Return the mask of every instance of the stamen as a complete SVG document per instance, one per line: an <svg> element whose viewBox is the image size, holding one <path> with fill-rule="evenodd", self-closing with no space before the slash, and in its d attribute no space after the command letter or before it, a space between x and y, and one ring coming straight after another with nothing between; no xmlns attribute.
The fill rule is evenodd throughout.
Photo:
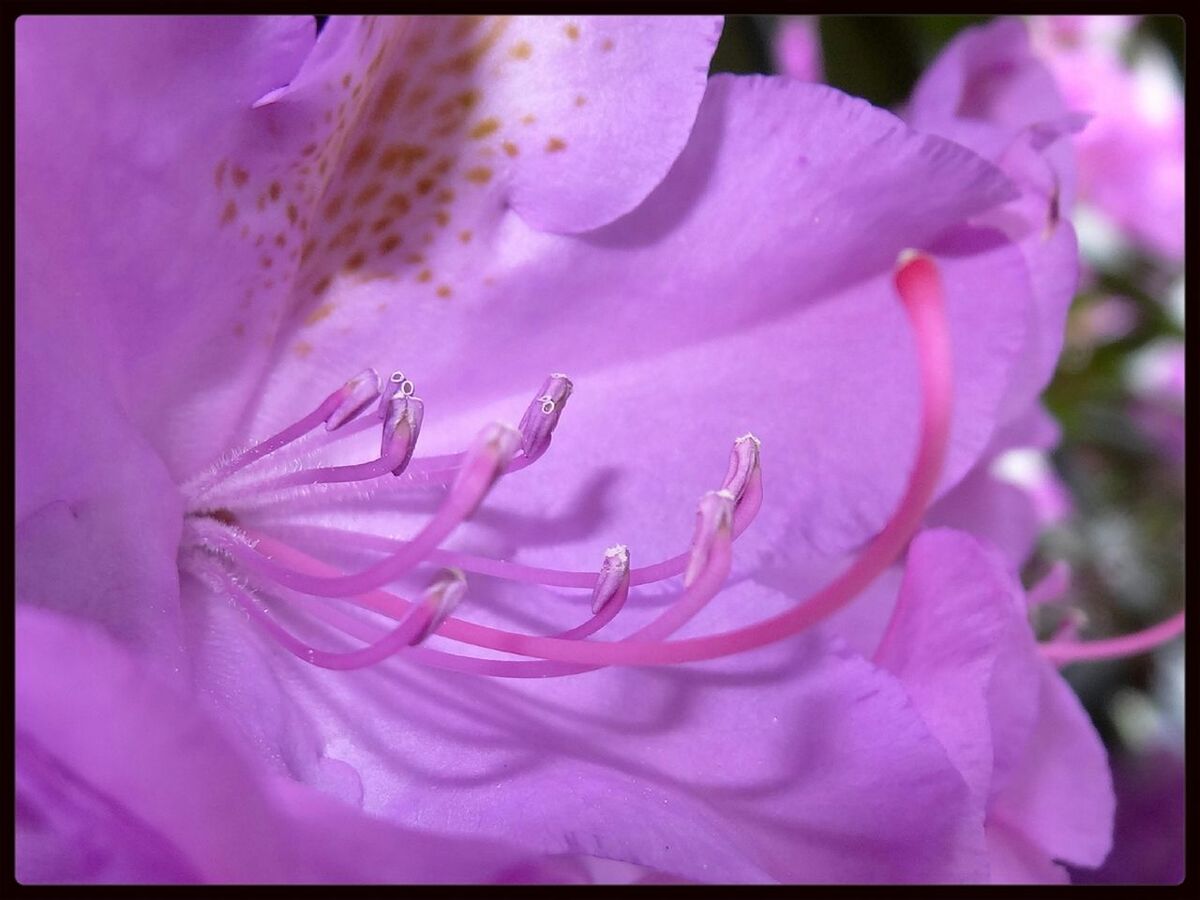
<svg viewBox="0 0 1200 900"><path fill-rule="evenodd" d="M298 572L280 564L226 533L220 541L222 548L258 574L300 591L319 596L344 597L362 593L394 580L420 563L464 520L473 513L517 448L520 437L516 430L502 424L492 424L483 429L467 452L465 461L443 504L431 520L413 540L383 560L356 574L320 578Z"/></svg>
<svg viewBox="0 0 1200 900"><path fill-rule="evenodd" d="M299 659L318 667L337 670L353 670L378 664L401 650L421 641L438 623L433 622L444 602L441 598L447 590L437 581L427 590L422 603L416 604L394 629L370 645L348 652L325 651L313 647L293 635L277 622L257 600L231 578L225 576L223 586L234 600L282 646Z"/></svg>
<svg viewBox="0 0 1200 900"><path fill-rule="evenodd" d="M587 642L589 646L625 646L637 641L659 640L669 636L688 622L716 596L730 571L732 559L731 533L725 531L717 534L710 549L704 569L670 606L653 621L620 641L601 644ZM583 665L543 660L493 660L415 647L409 654L413 660L436 668L497 677L538 678L567 676L595 670L603 665ZM370 639L361 628L345 629L345 617L317 612L324 620L363 639ZM562 637L528 639L541 642L571 643ZM472 628L481 628L470 623L461 623ZM443 634L450 636L448 627Z"/></svg>
<svg viewBox="0 0 1200 900"><path fill-rule="evenodd" d="M725 490L709 491L700 502L688 563L684 573L684 585L689 586L706 566L709 553L718 535L730 532L735 501L734 495Z"/></svg>
<svg viewBox="0 0 1200 900"><path fill-rule="evenodd" d="M1185 629L1185 612L1182 610L1173 616L1147 629L1117 638L1080 642L1055 640L1041 645L1040 650L1043 656L1053 663L1060 666L1073 662L1112 659L1136 654L1151 650L1169 641L1183 633Z"/></svg>
<svg viewBox="0 0 1200 900"><path fill-rule="evenodd" d="M521 447L525 457L534 460L541 456L548 447L554 430L573 388L572 382L564 374L554 373L547 377L538 396L531 402L521 420L519 427L522 437Z"/></svg>
<svg viewBox="0 0 1200 900"><path fill-rule="evenodd" d="M381 448L381 457L399 460L392 470L392 474L398 476L405 470L412 457L423 420L424 403L419 399L409 393L399 392L389 402L382 433ZM404 382L411 387L411 382Z"/></svg>
<svg viewBox="0 0 1200 900"><path fill-rule="evenodd" d="M368 369L331 393L310 413L268 438L220 463L183 484L182 489L185 495L199 496L230 476L267 455L292 443L310 432L323 422L327 424L343 411L356 387L370 382L369 375L377 378L373 370Z"/></svg>
<svg viewBox="0 0 1200 900"><path fill-rule="evenodd" d="M440 571L427 590L423 599L427 612L428 621L425 627L412 641L414 645L422 643L441 626L445 619L449 617L465 595L467 588L467 581L461 570L451 568Z"/></svg>
<svg viewBox="0 0 1200 900"><path fill-rule="evenodd" d="M1046 574L1026 592L1027 606L1032 607L1057 601L1064 597L1070 589L1072 578L1072 568L1068 562L1060 560L1054 563Z"/></svg>
<svg viewBox="0 0 1200 900"><path fill-rule="evenodd" d="M345 392L341 402L326 421L326 427L329 432L335 430L346 422L354 418L371 402L380 394L380 382L378 374L374 369L366 369L347 382L344 388Z"/></svg>
<svg viewBox="0 0 1200 900"><path fill-rule="evenodd" d="M423 402L414 397L393 403L393 416L384 423L381 454L380 458L364 463L312 468L282 475L248 487L247 491L255 493L268 493L289 488L316 484L366 481L388 474L399 475L412 457L423 416Z"/></svg>
<svg viewBox="0 0 1200 900"><path fill-rule="evenodd" d="M377 408L377 416L380 420L384 420L388 417L391 407L392 398L398 395L403 398L415 396L415 385L400 371L394 371L383 386L379 404Z"/></svg>
<svg viewBox="0 0 1200 900"><path fill-rule="evenodd" d="M750 476L759 468L761 441L750 432L735 441L731 455L728 470L721 488L730 492L736 500L740 500Z"/></svg>
<svg viewBox="0 0 1200 900"><path fill-rule="evenodd" d="M592 596L592 612L596 615L622 591L627 592L629 588L630 576L629 555L628 548L623 545L617 545L606 551Z"/></svg>
<svg viewBox="0 0 1200 900"><path fill-rule="evenodd" d="M459 567L471 573L503 578L511 581L555 587L576 588L592 588L596 583L596 572L569 571L525 565L453 551L436 549L429 552L428 561L438 565ZM408 541L317 525L286 525L287 531L311 535L323 542L335 542L358 549L375 550L391 554ZM761 467L756 453L741 500L736 507L733 519L733 539L738 539L749 527L761 506ZM689 551L656 563L631 569L629 574L631 586L656 583L683 573L691 555ZM285 545L263 533L245 529L247 536L261 544L272 555L282 552Z"/></svg>
<svg viewBox="0 0 1200 900"><path fill-rule="evenodd" d="M733 631L682 640L664 641L714 596L729 573L734 519L744 506L754 514L762 500L761 473L748 445L727 474L725 490L709 493L702 502L691 553L657 565L661 569L683 568L686 586L682 595L662 616L627 639L616 642L522 635L446 616L438 632L445 638L524 656L537 657L547 662L477 660L416 648L410 652L431 664L483 672L497 666L521 667L540 676L578 670L580 666L666 664L727 656L781 640L821 621L851 600L898 558L918 528L938 482L948 442L952 373L943 298L936 265L924 255L906 252L900 259L894 281L913 328L919 365L922 415L917 459L900 502L887 523L845 572L798 606L782 614ZM477 508L494 481L506 468L527 434L496 425L484 430L464 456L443 505L417 536L381 561L356 574L343 574L284 545L275 545L279 559L298 561L306 571L296 571L257 551L214 521L197 524L201 534L210 527L216 538L204 542L290 589L317 596L354 598L358 604L394 617L411 613L412 603L377 589L425 561L450 532ZM545 452L539 436L533 432L533 450ZM637 581L630 570L626 586Z"/></svg>

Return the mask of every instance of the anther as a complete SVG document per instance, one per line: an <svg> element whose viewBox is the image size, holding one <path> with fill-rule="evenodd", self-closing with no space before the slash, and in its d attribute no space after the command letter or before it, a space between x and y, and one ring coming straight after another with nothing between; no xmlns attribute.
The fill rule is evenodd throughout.
<svg viewBox="0 0 1200 900"><path fill-rule="evenodd" d="M623 590L628 590L630 575L630 565L628 548L624 545L617 545L608 549L605 553L592 595L592 613L597 616L605 606Z"/></svg>
<svg viewBox="0 0 1200 900"><path fill-rule="evenodd" d="M525 457L536 458L546 451L555 428L573 388L572 383L568 377L558 372L547 377L539 393L529 405L521 420L519 428L522 436L521 446Z"/></svg>
<svg viewBox="0 0 1200 900"><path fill-rule="evenodd" d="M419 645L432 635L453 612L465 595L467 588L466 576L459 568L448 568L439 572L424 593L422 602L428 610L429 621L412 641L412 645Z"/></svg>
<svg viewBox="0 0 1200 900"><path fill-rule="evenodd" d="M404 398L412 397L415 393L415 384L405 376L403 372L397 370L392 373L387 381L383 385L379 404L377 408L377 417L382 420L387 420L390 410L390 403L393 397L398 395Z"/></svg>
<svg viewBox="0 0 1200 900"><path fill-rule="evenodd" d="M690 586L706 567L711 549L717 534L731 532L734 509L736 504L735 496L726 489L707 492L701 500L698 508L696 525L687 566L684 573L684 586Z"/></svg>
<svg viewBox="0 0 1200 900"><path fill-rule="evenodd" d="M362 409L376 398L380 392L380 380L376 371L369 368L352 378L341 388L342 400L335 410L326 418L326 429L332 431L354 418Z"/></svg>
<svg viewBox="0 0 1200 900"><path fill-rule="evenodd" d="M396 464L392 471L393 475L399 475L404 471L412 457L419 435L423 419L423 400L397 392L388 402L388 414L382 430L381 451L381 458L396 459Z"/></svg>
<svg viewBox="0 0 1200 900"><path fill-rule="evenodd" d="M760 453L761 441L750 432L735 440L731 454L729 466L721 488L730 492L737 502L741 500L749 480L760 465Z"/></svg>

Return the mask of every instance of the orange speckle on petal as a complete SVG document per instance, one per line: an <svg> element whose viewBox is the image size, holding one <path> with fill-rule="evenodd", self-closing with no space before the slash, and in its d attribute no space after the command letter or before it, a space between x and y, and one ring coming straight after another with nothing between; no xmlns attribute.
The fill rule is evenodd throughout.
<svg viewBox="0 0 1200 900"><path fill-rule="evenodd" d="M405 73L394 73L385 81L380 90L371 114L372 121L383 121L389 116L403 90L405 83Z"/></svg>
<svg viewBox="0 0 1200 900"><path fill-rule="evenodd" d="M381 255L386 255L396 248L401 242L401 238L394 234L386 237L379 245L379 251Z"/></svg>
<svg viewBox="0 0 1200 900"><path fill-rule="evenodd" d="M481 166L470 169L465 172L465 176L468 181L480 184L485 184L490 181L493 173L491 169L487 167Z"/></svg>
<svg viewBox="0 0 1200 900"><path fill-rule="evenodd" d="M580 29L576 24L572 23L567 25L566 25L564 30L567 37L573 41L578 39L580 35Z"/></svg>
<svg viewBox="0 0 1200 900"><path fill-rule="evenodd" d="M354 197L354 205L357 207L365 206L383 192L383 186L376 182L366 186Z"/></svg>
<svg viewBox="0 0 1200 900"><path fill-rule="evenodd" d="M327 302L320 305L310 312L304 320L304 324L310 326L314 325L327 318L335 311L335 304ZM314 287L314 293L320 293L328 287L330 280L328 275L319 281Z"/></svg>
<svg viewBox="0 0 1200 900"><path fill-rule="evenodd" d="M473 234L471 230L464 230L459 233L458 237L460 241L464 244L468 243L472 240Z"/></svg>
<svg viewBox="0 0 1200 900"><path fill-rule="evenodd" d="M445 284L437 286L436 295L442 298L447 298L451 296L452 290L450 286Z"/></svg>
<svg viewBox="0 0 1200 900"><path fill-rule="evenodd" d="M233 200L229 200L226 204L222 212L220 222L223 225L231 223L237 217L237 205Z"/></svg>
<svg viewBox="0 0 1200 900"><path fill-rule="evenodd" d="M482 120L472 127L469 132L469 137L476 140L481 139L493 133L499 129L500 125L499 120L494 117L490 117Z"/></svg>
<svg viewBox="0 0 1200 900"><path fill-rule="evenodd" d="M296 343L293 348L293 352L298 358L303 359L309 356L313 349L313 347L309 342L301 340Z"/></svg>
<svg viewBox="0 0 1200 900"><path fill-rule="evenodd" d="M551 137L547 142L545 149L547 153L559 152L565 149L566 145L565 141L557 137Z"/></svg>
<svg viewBox="0 0 1200 900"><path fill-rule="evenodd" d="M277 181L270 183L268 194L272 202L278 201L282 193L282 185Z"/></svg>
<svg viewBox="0 0 1200 900"><path fill-rule="evenodd" d="M532 46L526 41L519 41L511 47L509 53L515 59L522 60L526 60L530 58L532 54Z"/></svg>
<svg viewBox="0 0 1200 900"><path fill-rule="evenodd" d="M587 98L583 95L577 95L574 100L574 104L576 107L580 107L584 106L587 102Z"/></svg>
<svg viewBox="0 0 1200 900"><path fill-rule="evenodd" d="M434 195L435 202L443 204L450 203L456 198L453 190L449 188L443 188Z"/></svg>
<svg viewBox="0 0 1200 900"><path fill-rule="evenodd" d="M247 172L240 167L234 167L231 173L231 179L235 187L242 187L247 181L249 176Z"/></svg>
<svg viewBox="0 0 1200 900"><path fill-rule="evenodd" d="M608 52L612 50L614 46L614 41L610 38L606 38L601 42L600 48L602 52Z"/></svg>
<svg viewBox="0 0 1200 900"><path fill-rule="evenodd" d="M504 152L510 157L516 157L519 153L519 148L517 144L509 141L504 141L501 146Z"/></svg>
<svg viewBox="0 0 1200 900"><path fill-rule="evenodd" d="M423 283L429 282L432 278L432 273L430 269L423 269L416 277L416 281Z"/></svg>
<svg viewBox="0 0 1200 900"><path fill-rule="evenodd" d="M387 229L391 225L393 218L389 216L387 217L383 217L372 223L371 228L372 233L379 233Z"/></svg>
<svg viewBox="0 0 1200 900"><path fill-rule="evenodd" d="M353 271L362 267L366 259L366 253L359 251L349 257L346 261L344 267L348 271Z"/></svg>
<svg viewBox="0 0 1200 900"><path fill-rule="evenodd" d="M329 201L326 205L324 211L324 216L327 220L331 220L337 217L341 211L345 200L344 195L338 195Z"/></svg>
<svg viewBox="0 0 1200 900"><path fill-rule="evenodd" d="M395 193L390 196L385 204L387 209L399 216L405 215L411 208L411 203L407 195L400 193Z"/></svg>
<svg viewBox="0 0 1200 900"><path fill-rule="evenodd" d="M532 114L525 114L520 120L522 124L527 125L533 125L536 121L536 117Z"/></svg>
<svg viewBox="0 0 1200 900"><path fill-rule="evenodd" d="M346 171L353 171L363 166L369 161L373 154L375 149L375 142L373 138L369 137L365 137L355 146L347 158L346 163Z"/></svg>
<svg viewBox="0 0 1200 900"><path fill-rule="evenodd" d="M449 222L451 217L449 213L444 210L438 210L435 214L435 221L439 227L445 227Z"/></svg>
<svg viewBox="0 0 1200 900"><path fill-rule="evenodd" d="M426 195L432 190L436 183L436 179L429 177L420 178L416 183L415 188L417 195Z"/></svg>
<svg viewBox="0 0 1200 900"><path fill-rule="evenodd" d="M301 151L301 155L306 157L310 156L316 152L317 148L317 144L311 143L304 147Z"/></svg>
<svg viewBox="0 0 1200 900"><path fill-rule="evenodd" d="M286 235L282 232L275 234L274 242L278 247L282 248L286 246Z"/></svg>
<svg viewBox="0 0 1200 900"><path fill-rule="evenodd" d="M343 75L341 82L343 89L349 89L352 82L352 74L348 72Z"/></svg>
<svg viewBox="0 0 1200 900"><path fill-rule="evenodd" d="M417 252L419 253L410 253L405 258L405 263L415 265L423 263L425 260L424 254Z"/></svg>
<svg viewBox="0 0 1200 900"><path fill-rule="evenodd" d="M295 225L298 218L298 209L294 203L289 203L287 207L287 216L290 224Z"/></svg>

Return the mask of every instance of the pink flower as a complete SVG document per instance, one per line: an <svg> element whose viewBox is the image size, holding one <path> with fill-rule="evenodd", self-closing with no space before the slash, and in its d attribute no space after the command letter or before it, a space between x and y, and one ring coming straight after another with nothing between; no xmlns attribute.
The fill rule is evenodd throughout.
<svg viewBox="0 0 1200 900"><path fill-rule="evenodd" d="M1092 115L1087 127L1075 138L1079 154L1080 198L1124 233L1128 240L1172 262L1182 261L1184 226L1184 105L1181 84L1170 60L1162 51L1142 47L1126 62L1130 35L1137 22L1137 16L1065 16L1031 18L1035 50L1051 69L1069 107Z"/></svg>
<svg viewBox="0 0 1200 900"><path fill-rule="evenodd" d="M579 18L331 20L314 44L311 20L21 19L18 31L18 688L20 876L32 880L559 880L583 876L579 857L617 860L693 881L926 881L1059 876L1050 858L1094 865L1107 844L1109 783L1096 736L1036 650L1005 575L966 536L933 534L915 543L899 604L888 572L935 496L947 496L1036 397L1061 343L1060 293L1076 274L1068 227L1043 237L1045 199L979 156L828 88L772 78L705 78L717 22ZM957 603L981 628L948 637ZM468 570L429 576L422 563Z"/></svg>
<svg viewBox="0 0 1200 900"><path fill-rule="evenodd" d="M822 82L822 57L818 26L814 17L789 17L781 20L774 38L773 48L776 70L782 74L804 81Z"/></svg>

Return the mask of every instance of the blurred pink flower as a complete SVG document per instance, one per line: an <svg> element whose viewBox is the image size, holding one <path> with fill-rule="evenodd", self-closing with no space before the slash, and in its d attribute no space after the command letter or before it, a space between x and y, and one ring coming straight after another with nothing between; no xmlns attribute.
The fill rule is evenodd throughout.
<svg viewBox="0 0 1200 900"><path fill-rule="evenodd" d="M779 22L774 38L773 51L776 72L804 81L817 82L823 81L821 43L816 17L786 17Z"/></svg>
<svg viewBox="0 0 1200 900"><path fill-rule="evenodd" d="M832 89L783 79L706 77L717 21L562 18L331 19L315 43L311 19L20 19L17 35L17 451L19 874L29 880L566 880L586 877L578 857L613 859L693 881L917 881L1059 878L1054 858L1095 865L1107 849L1111 799L1102 747L1068 690L1038 654L1006 568L967 536L938 532L915 542L898 602L896 569L819 632L808 628L891 562L934 495L946 497L1030 410L1061 346L1060 303L1076 275L1073 239L1007 156L997 165ZM726 470L729 438L752 427L779 459L763 492L756 439L741 439ZM464 606L462 575L417 581L411 570L425 561L472 572ZM1061 128L1034 129L1022 165L1033 171ZM901 270L915 281L897 302L892 263L906 246L927 251ZM588 668L590 663L690 660L694 666ZM618 613L623 642L584 640ZM798 604L850 560L853 578ZM465 642L485 648L470 658L447 652ZM481 424L523 416L519 430Z"/></svg>
<svg viewBox="0 0 1200 900"><path fill-rule="evenodd" d="M1079 156L1079 198L1113 222L1131 241L1173 263L1182 262L1184 229L1184 101L1179 77L1163 51L1142 47L1127 61L1131 34L1139 20L1133 16L1049 16L1030 19L1035 51L1049 65L1069 107L1092 115L1085 129L1075 139Z"/></svg>

